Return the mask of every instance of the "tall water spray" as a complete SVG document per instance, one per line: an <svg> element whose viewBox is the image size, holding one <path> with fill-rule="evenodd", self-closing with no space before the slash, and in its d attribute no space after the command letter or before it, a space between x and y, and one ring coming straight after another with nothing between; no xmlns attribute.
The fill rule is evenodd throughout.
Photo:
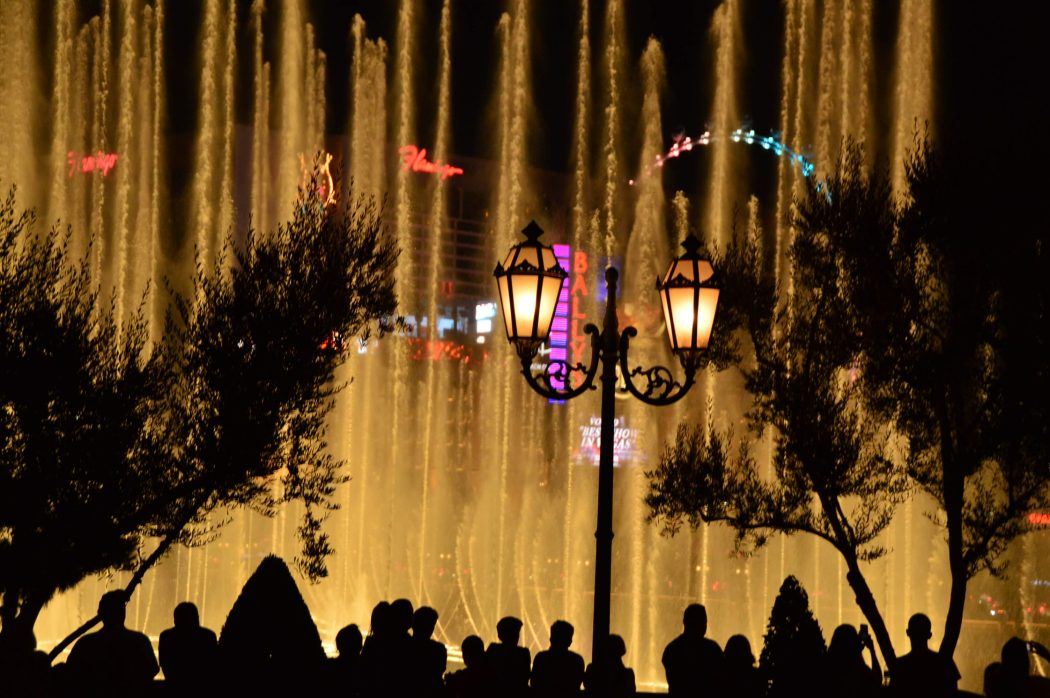
<svg viewBox="0 0 1050 698"><path fill-rule="evenodd" d="M603 126L604 198L603 204L605 255L610 258L619 251L621 225L619 215L623 204L618 194L622 186L623 175L622 136L622 111L625 73L625 13L623 0L609 0L606 6L604 33L604 59L603 63L605 98Z"/></svg>
<svg viewBox="0 0 1050 698"><path fill-rule="evenodd" d="M428 518L429 495L432 488L431 468L433 459L444 461L446 454L441 446L450 427L446 410L436 406L437 396L446 394L451 386L444 363L427 362L424 380L425 389L422 467L418 564L420 572L417 598L432 604L425 587L425 568L427 557L426 534L431 527ZM439 314L440 276L443 259L443 233L447 226L447 204L448 188L444 179L439 179L434 186L429 215L428 235L430 242L426 280L427 297L427 314L431 337L437 337L437 319ZM439 42L437 117L435 124L434 155L438 162L445 162L449 157L451 94L451 0L443 0L439 29ZM446 487L433 487L436 493L447 491Z"/></svg>
<svg viewBox="0 0 1050 698"><path fill-rule="evenodd" d="M21 186L20 202L34 202L38 195L38 183L26 175L37 170L34 144L37 134L33 106L42 96L36 93L40 84L34 44L37 32L37 12L33 0L6 0L0 7L0 122L4 125L4 137L0 139L0 195L6 197L8 188L16 183ZM68 11L67 6L58 8L57 12Z"/></svg>
<svg viewBox="0 0 1050 698"><path fill-rule="evenodd" d="M572 167L572 213L570 221L570 247L576 254L569 264L575 274L576 257L582 260L582 251L598 249L598 242L592 234L592 227L590 223L591 203L590 121L592 117L591 69L590 6L588 0L581 0L577 32L578 37L575 93L574 100ZM587 525L578 518L583 507L570 506L576 497L575 467L564 467L562 522L561 570L563 587L562 602L562 616L569 618L580 617L583 613L574 590L580 582L580 572L575 564L582 542L589 537L578 535ZM587 417L587 408L578 401L569 402L564 430L569 433L566 441L572 442L574 427ZM579 315L594 317L596 306L589 298L577 299ZM574 356L570 359L578 361L584 357ZM574 318L578 324L581 318Z"/></svg>
<svg viewBox="0 0 1050 698"><path fill-rule="evenodd" d="M233 119L235 49L236 6L223 4L218 0L208 0L204 9L204 23L202 28L200 96L198 110L198 128L194 159L195 163L193 188L195 240L201 262L207 267L211 265L225 235L229 234L233 221L233 149L234 126Z"/></svg>
<svg viewBox="0 0 1050 698"><path fill-rule="evenodd" d="M662 330L658 307L653 302L653 281L666 271L663 267L671 256L666 195L661 170L651 176L636 175L637 186L633 216L622 267L623 290L621 307L626 318L640 332L631 346L631 365L673 365ZM650 675L659 667L659 652L655 614L645 612L649 607L648 598L659 592L661 573L674 553L658 545L659 532L645 523L644 496L646 481L641 470L634 468L623 472L617 484L622 489L618 501L617 531L621 537L615 554L619 559L618 570L626 577L625 588L631 604L618 604L612 626L626 632L634 664ZM639 168L647 168L651 153L662 151L664 139L661 104L666 86L666 62L660 42L650 38L640 59L641 95ZM673 430L668 418L672 410L656 410L639 402L621 402L620 412L628 425L647 423L655 427L641 448L655 453ZM680 547L686 541L679 541L668 549Z"/></svg>
<svg viewBox="0 0 1050 698"><path fill-rule="evenodd" d="M925 128L932 116L933 16L933 4L922 0L901 0L896 49L895 66L894 114L892 137L892 180L896 191L902 191L905 185L904 161L914 144L914 136Z"/></svg>

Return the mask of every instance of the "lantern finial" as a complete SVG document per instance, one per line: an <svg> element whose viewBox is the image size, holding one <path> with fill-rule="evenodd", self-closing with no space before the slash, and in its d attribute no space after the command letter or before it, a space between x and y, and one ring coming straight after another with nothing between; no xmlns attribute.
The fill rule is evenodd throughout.
<svg viewBox="0 0 1050 698"><path fill-rule="evenodd" d="M686 251L686 255L696 255L701 247L700 241L694 233L690 232L686 238L682 241L681 245Z"/></svg>
<svg viewBox="0 0 1050 698"><path fill-rule="evenodd" d="M532 220L522 231L522 233L529 242L537 242L544 232L542 228L537 224L535 220Z"/></svg>

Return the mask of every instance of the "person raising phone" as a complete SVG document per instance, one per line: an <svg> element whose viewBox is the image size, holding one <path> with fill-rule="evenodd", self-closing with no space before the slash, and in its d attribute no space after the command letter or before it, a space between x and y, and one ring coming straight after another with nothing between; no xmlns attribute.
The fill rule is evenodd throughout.
<svg viewBox="0 0 1050 698"><path fill-rule="evenodd" d="M851 698L865 698L878 695L882 682L882 671L874 651L874 646L866 625L860 625L860 632L852 625L845 624L837 627L832 635L820 674L817 678L817 695L829 698L847 696ZM871 663L870 668L863 658L864 649L868 650Z"/></svg>

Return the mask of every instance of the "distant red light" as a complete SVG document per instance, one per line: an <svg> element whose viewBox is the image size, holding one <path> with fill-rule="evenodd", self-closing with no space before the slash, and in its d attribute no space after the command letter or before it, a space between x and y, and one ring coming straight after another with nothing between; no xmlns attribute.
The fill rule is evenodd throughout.
<svg viewBox="0 0 1050 698"><path fill-rule="evenodd" d="M340 332L333 331L319 344L319 349L322 351L330 351L336 353L342 352L344 345L344 341Z"/></svg>

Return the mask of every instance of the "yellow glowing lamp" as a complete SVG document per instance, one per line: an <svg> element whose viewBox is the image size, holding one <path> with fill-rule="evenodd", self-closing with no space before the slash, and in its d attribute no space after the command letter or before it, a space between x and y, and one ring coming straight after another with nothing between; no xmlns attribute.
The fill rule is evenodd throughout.
<svg viewBox="0 0 1050 698"><path fill-rule="evenodd" d="M526 240L512 247L502 263L498 263L494 271L508 340L515 345L520 354L532 355L549 335L563 281L568 273L560 267L552 249L538 241L544 231L533 221L522 231Z"/></svg>
<svg viewBox="0 0 1050 698"><path fill-rule="evenodd" d="M682 244L686 252L673 260L665 276L656 283L660 295L671 348L684 362L698 351L707 347L710 339L720 290L706 283L715 275L711 263L699 256L700 241L691 233Z"/></svg>

